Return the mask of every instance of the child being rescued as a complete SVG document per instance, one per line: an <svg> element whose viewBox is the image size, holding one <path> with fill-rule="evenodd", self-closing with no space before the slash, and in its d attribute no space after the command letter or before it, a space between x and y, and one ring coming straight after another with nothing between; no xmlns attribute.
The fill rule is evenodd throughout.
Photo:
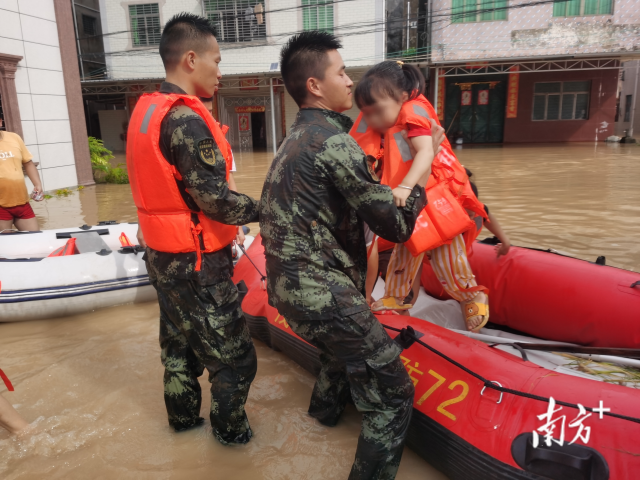
<svg viewBox="0 0 640 480"><path fill-rule="evenodd" d="M386 61L378 64L366 72L355 91L355 100L361 112L350 133L367 154L377 161L373 168L380 173L382 183L391 186L396 204L403 205L417 179L431 169L429 181L425 187L429 203L421 213L409 242L395 246L387 270L384 296L371 304L372 311L409 310L414 305L404 302L418 277L425 253L430 252L431 265L446 292L460 303L469 331L478 331L489 321L488 290L477 283L467 260L467 252L488 214L472 190L467 173L454 156L449 143L445 138L441 151L434 156L430 136L430 118L437 120L436 112L423 95L425 80L417 68L399 61ZM370 248L371 253L377 246L375 237ZM469 213L477 218L479 223L471 219ZM368 286L374 283L369 279Z"/></svg>

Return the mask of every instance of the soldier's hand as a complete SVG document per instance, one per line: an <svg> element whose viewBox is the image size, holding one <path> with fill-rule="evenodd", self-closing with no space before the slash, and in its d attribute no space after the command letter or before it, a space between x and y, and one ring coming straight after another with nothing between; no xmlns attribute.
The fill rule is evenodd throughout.
<svg viewBox="0 0 640 480"><path fill-rule="evenodd" d="M445 138L445 133L444 128L438 125L434 119L430 119L430 123L431 121L432 138L434 155L437 155L442 149L441 145Z"/></svg>
<svg viewBox="0 0 640 480"><path fill-rule="evenodd" d="M242 227L239 227L237 233L236 238L236 242L239 246L240 245L244 246L245 236L244 232Z"/></svg>
<svg viewBox="0 0 640 480"><path fill-rule="evenodd" d="M141 247L146 248L147 246L142 231L140 227L138 227L137 235L136 235L138 242L138 243Z"/></svg>

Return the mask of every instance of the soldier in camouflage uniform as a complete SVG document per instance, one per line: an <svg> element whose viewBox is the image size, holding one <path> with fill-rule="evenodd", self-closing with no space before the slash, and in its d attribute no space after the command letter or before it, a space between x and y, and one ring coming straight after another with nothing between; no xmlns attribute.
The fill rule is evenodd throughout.
<svg viewBox="0 0 640 480"><path fill-rule="evenodd" d="M257 367L256 353L238 299L238 291L231 279L233 272L231 244L220 250L202 254L201 270L196 270L196 252L172 253L157 251L147 247L145 260L151 283L157 291L160 308L160 335L161 359L164 366L164 396L170 425L178 432L203 424L204 419L200 417L201 389L198 378L207 368L211 385L211 403L210 418L214 435L222 444L247 443L252 435L244 407ZM164 159L176 168L182 179L176 181L182 197L189 208L195 212L202 211L207 217L224 224L241 225L258 220L258 204L252 198L230 190L226 180L225 160L204 119L179 100L169 111L161 123L159 145ZM184 33L185 17L188 24L195 24L215 41L206 19L190 15L183 15L168 22L163 32L160 49L163 54L163 41L170 40L172 45L180 45L179 34ZM166 81L161 84L160 93L187 94L178 85ZM138 238L143 246L144 241L139 230ZM167 80L173 79L167 71ZM197 223L197 215L191 217Z"/></svg>
<svg viewBox="0 0 640 480"><path fill-rule="evenodd" d="M336 424L350 396L363 416L363 423L350 479L395 479L411 415L414 387L399 357L401 349L389 336L372 313L364 297L364 286L367 265L363 220L377 235L400 244L410 238L418 214L427 203L423 184L415 186L404 208L395 207L390 187L379 184L368 164L365 154L349 134L353 122L340 112L351 107L350 87L352 83L344 72L344 66L337 50L341 46L332 35L318 32L306 32L292 38L281 53L281 68L286 88L301 108L267 175L260 202L260 228L265 249L269 303L283 316L296 334L319 349L321 369L312 394L309 413L325 425L332 426ZM327 70L314 71L314 65ZM314 82L322 87L314 91Z"/></svg>

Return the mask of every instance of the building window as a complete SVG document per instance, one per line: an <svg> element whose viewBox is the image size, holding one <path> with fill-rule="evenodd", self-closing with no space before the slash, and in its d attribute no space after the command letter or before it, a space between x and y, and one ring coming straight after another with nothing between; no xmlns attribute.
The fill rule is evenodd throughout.
<svg viewBox="0 0 640 480"><path fill-rule="evenodd" d="M507 20L507 0L452 0L452 6L451 23L477 22Z"/></svg>
<svg viewBox="0 0 640 480"><path fill-rule="evenodd" d="M625 99L624 122L630 122L630 116L632 108L632 95L626 95Z"/></svg>
<svg viewBox="0 0 640 480"><path fill-rule="evenodd" d="M129 10L132 36L132 42L134 47L159 45L161 33L160 24L159 11L158 4L140 4L129 6Z"/></svg>
<svg viewBox="0 0 640 480"><path fill-rule="evenodd" d="M96 35L96 18L94 17L88 16L83 14L82 19L83 31L85 35L93 36Z"/></svg>
<svg viewBox="0 0 640 480"><path fill-rule="evenodd" d="M581 81L579 82L555 82L535 83L534 88L533 109L532 120L536 121L547 120L586 120L588 116L590 81Z"/></svg>
<svg viewBox="0 0 640 480"><path fill-rule="evenodd" d="M594 15L611 15L613 12L613 0L566 0L554 2L553 11L553 17L568 17Z"/></svg>
<svg viewBox="0 0 640 480"><path fill-rule="evenodd" d="M334 14L332 2L327 0L302 0L303 14L303 30L321 30L329 33L333 33L334 25Z"/></svg>
<svg viewBox="0 0 640 480"><path fill-rule="evenodd" d="M218 42L245 42L258 40L266 38L266 26L265 11L263 3L253 0L205 0L204 4L207 18L212 21L216 29Z"/></svg>

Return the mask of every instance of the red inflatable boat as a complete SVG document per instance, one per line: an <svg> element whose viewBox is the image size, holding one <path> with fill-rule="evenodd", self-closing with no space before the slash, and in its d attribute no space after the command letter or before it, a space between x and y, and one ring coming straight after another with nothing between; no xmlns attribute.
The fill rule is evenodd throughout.
<svg viewBox="0 0 640 480"><path fill-rule="evenodd" d="M401 357L415 385L414 411L407 445L452 479L523 479L592 480L640 478L640 389L601 381L587 374L543 367L532 361L532 350L504 346L508 351L420 319L406 316L385 315L378 317L394 338L405 347ZM507 257L497 260L492 246L475 243L471 262L479 282L490 289L491 321L509 331L515 330L541 339L604 347L638 348L640 344L640 274L544 252L513 247ZM260 241L255 241L237 265L234 278L243 296L242 307L253 336L287 355L315 375L320 368L316 349L294 335L283 317L268 304L260 273L265 271L264 250ZM434 296L442 294L442 289L426 267L422 278L424 287ZM555 408L550 412L550 398L555 400Z"/></svg>

